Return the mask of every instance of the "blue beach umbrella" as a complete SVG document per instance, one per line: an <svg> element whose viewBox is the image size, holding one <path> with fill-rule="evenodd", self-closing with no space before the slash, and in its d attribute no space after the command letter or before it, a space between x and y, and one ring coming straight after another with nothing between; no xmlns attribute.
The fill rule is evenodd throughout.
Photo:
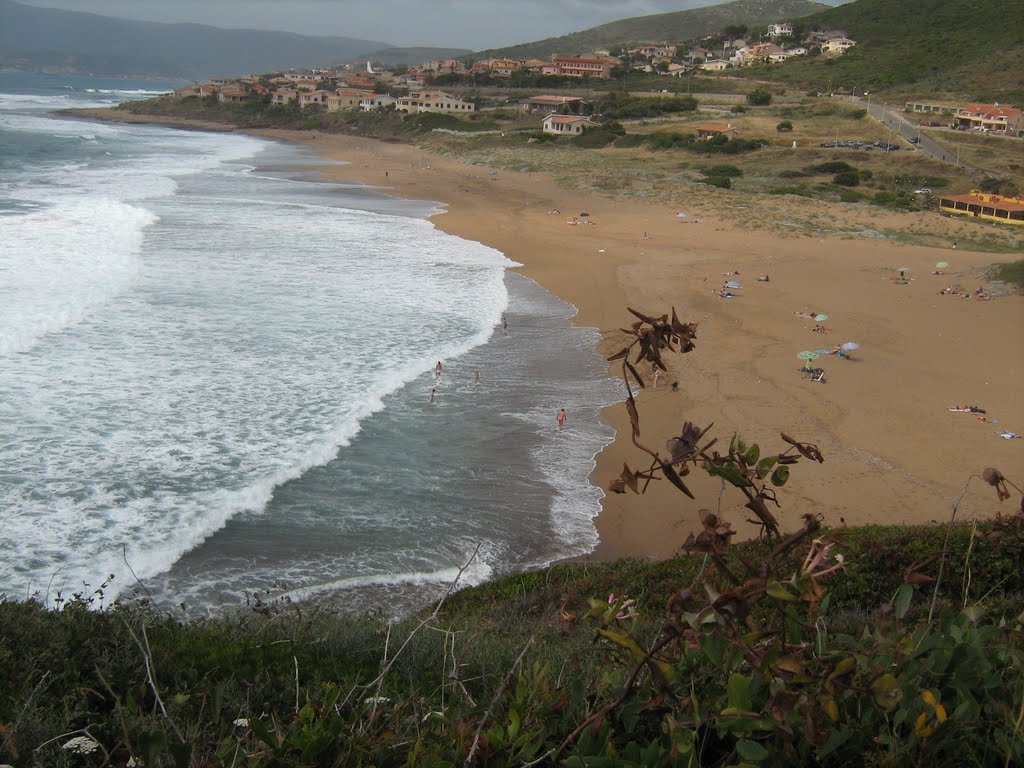
<svg viewBox="0 0 1024 768"><path fill-rule="evenodd" d="M725 283L725 286L729 288L737 289L741 288L741 286L738 282L734 281L729 281Z"/></svg>

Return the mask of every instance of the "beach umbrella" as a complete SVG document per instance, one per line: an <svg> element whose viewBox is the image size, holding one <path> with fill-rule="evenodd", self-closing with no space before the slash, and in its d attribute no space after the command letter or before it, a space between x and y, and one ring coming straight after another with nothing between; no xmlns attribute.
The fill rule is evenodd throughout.
<svg viewBox="0 0 1024 768"><path fill-rule="evenodd" d="M681 219L683 219L687 217L687 214L683 212L679 212L681 213L677 213L677 217Z"/></svg>
<svg viewBox="0 0 1024 768"><path fill-rule="evenodd" d="M815 315L813 319L817 322L821 322L825 321L829 319L829 316L826 314L817 314L819 315Z"/></svg>
<svg viewBox="0 0 1024 768"><path fill-rule="evenodd" d="M737 289L741 288L741 286L738 282L734 281L729 281L725 283L725 286L729 288Z"/></svg>
<svg viewBox="0 0 1024 768"><path fill-rule="evenodd" d="M855 342L847 342L841 345L841 349L848 351L856 350L860 348L859 344Z"/></svg>
<svg viewBox="0 0 1024 768"><path fill-rule="evenodd" d="M491 170L487 173L489 173L489 175L497 175L497 170Z"/></svg>
<svg viewBox="0 0 1024 768"><path fill-rule="evenodd" d="M910 267L902 266L897 269L897 270L900 274L902 278L906 272L910 271Z"/></svg>
<svg viewBox="0 0 1024 768"><path fill-rule="evenodd" d="M813 351L818 355L827 355L831 354L832 350L826 349L818 349Z"/></svg>
<svg viewBox="0 0 1024 768"><path fill-rule="evenodd" d="M587 212L582 212L578 215L581 217L589 217L590 214Z"/></svg>
<svg viewBox="0 0 1024 768"><path fill-rule="evenodd" d="M812 370L811 362L818 357L818 353L808 350L797 353L797 358L805 361L805 368L808 370Z"/></svg>
<svg viewBox="0 0 1024 768"><path fill-rule="evenodd" d="M944 269L948 267L949 263L945 261L940 261L935 264L937 269Z"/></svg>

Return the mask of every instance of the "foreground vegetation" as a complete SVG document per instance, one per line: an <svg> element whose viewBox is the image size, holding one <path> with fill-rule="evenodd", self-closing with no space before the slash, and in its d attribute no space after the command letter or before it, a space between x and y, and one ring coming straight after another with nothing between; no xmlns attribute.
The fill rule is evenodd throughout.
<svg viewBox="0 0 1024 768"><path fill-rule="evenodd" d="M256 607L235 617L186 624L146 607L88 610L88 595L55 612L35 603L0 602L0 759L14 766L109 765L239 766L328 765L492 765L555 764L552 751L591 717L591 723L561 753L563 765L912 765L1014 765L1023 759L1020 713L1024 698L1024 645L1022 639L1024 533L1018 523L998 544L972 537L971 526L916 528L871 528L845 532L836 548L846 562L815 606L802 601L790 580L780 579L737 632L761 634L750 646L772 647L774 639L755 630L774 610L786 612L786 652L748 659L741 639L717 622L725 607L687 617L678 595L713 596L722 578L697 555L661 563L565 564L456 593L435 613L387 627L375 617L341 617L298 606ZM662 650L653 676L640 646L661 637L666 623L679 622L682 638ZM939 553L947 554L934 613L929 612L933 583L914 593L914 583L939 574ZM726 565L738 568L740 557L763 557L754 547L738 550ZM786 564L797 582L807 577L795 558ZM95 751L77 755L68 743Z"/></svg>
<svg viewBox="0 0 1024 768"><path fill-rule="evenodd" d="M783 526L778 496L799 464L825 460L816 446L782 435L783 448L775 453L733 437L727 446L688 422L662 452L642 444L640 416L631 393L626 399L635 445L647 468L624 469L612 492L639 492L656 476L690 496L685 478L697 468L742 495L763 536L755 543L731 547L732 524L708 510L700 510L701 530L682 543L683 557L662 563L564 564L456 593L418 617L390 626L376 617L339 617L300 605L255 606L238 616L185 623L145 605L96 610L104 589L57 599L55 611L35 602L0 602L0 758L15 766L597 766L686 766L1015 765L1024 760L1024 505L1020 489L993 467L967 479L948 526L824 531L814 514ZM694 350L695 325L636 313L626 346L616 356L628 387L646 385L633 363L662 367L662 354ZM960 502L968 491L995 493L993 507L1010 500L1010 514L981 524L953 525Z"/></svg>

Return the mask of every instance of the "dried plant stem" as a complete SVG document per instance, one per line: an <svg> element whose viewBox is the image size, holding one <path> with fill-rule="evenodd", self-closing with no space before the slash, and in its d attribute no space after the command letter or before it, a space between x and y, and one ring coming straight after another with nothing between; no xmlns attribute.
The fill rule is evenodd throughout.
<svg viewBox="0 0 1024 768"><path fill-rule="evenodd" d="M534 642L534 638L532 635L519 654L508 673L496 692L478 725L475 732L472 745L464 763L465 767L473 765L475 756L479 746L481 733L499 699L511 686L517 671L520 667L527 651L531 648Z"/></svg>
<svg viewBox="0 0 1024 768"><path fill-rule="evenodd" d="M975 474L971 474L968 478L962 490L953 505L950 519L946 529L943 544L938 573L935 582L928 617L928 625L932 623L937 602L939 588L944 574L944 566L947 553L949 536L953 526L958 509L969 487L971 480L979 476Z"/></svg>

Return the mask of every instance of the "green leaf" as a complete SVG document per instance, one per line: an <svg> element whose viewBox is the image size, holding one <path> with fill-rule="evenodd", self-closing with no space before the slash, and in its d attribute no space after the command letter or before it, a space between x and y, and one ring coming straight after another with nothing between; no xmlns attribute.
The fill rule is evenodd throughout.
<svg viewBox="0 0 1024 768"><path fill-rule="evenodd" d="M706 656L717 666L721 666L724 661L727 644L726 640L716 632L712 632L706 635L703 645L703 650Z"/></svg>
<svg viewBox="0 0 1024 768"><path fill-rule="evenodd" d="M820 758L824 758L830 755L850 739L854 732L848 729L839 729L831 732L826 740L819 753Z"/></svg>
<svg viewBox="0 0 1024 768"><path fill-rule="evenodd" d="M789 602L797 601L798 598L790 592L788 590L785 585L780 582L775 582L768 586L766 590L766 594L773 598Z"/></svg>
<svg viewBox="0 0 1024 768"><path fill-rule="evenodd" d="M905 617L910 605L914 590L912 585L908 584L903 584L896 593L893 603L896 617L901 619Z"/></svg>
<svg viewBox="0 0 1024 768"><path fill-rule="evenodd" d="M510 740L514 740L518 735L521 722L520 716L516 710L513 709L509 711L509 718L508 735Z"/></svg>
<svg viewBox="0 0 1024 768"><path fill-rule="evenodd" d="M759 446L756 444L752 444L748 449L745 455L745 460L748 466L753 465L757 463L760 455Z"/></svg>
<svg viewBox="0 0 1024 768"><path fill-rule="evenodd" d="M738 673L733 673L729 678L727 685L728 697L729 706L736 709L747 711L751 710L750 681L747 677Z"/></svg>
<svg viewBox="0 0 1024 768"><path fill-rule="evenodd" d="M784 465L776 467L771 476L771 481L774 486L781 487L785 485L789 478L790 473L788 467Z"/></svg>
<svg viewBox="0 0 1024 768"><path fill-rule="evenodd" d="M770 756L771 752L759 743L754 741L744 739L740 739L735 746L738 753L744 760L753 761L762 761Z"/></svg>
<svg viewBox="0 0 1024 768"><path fill-rule="evenodd" d="M763 477L767 475L772 468L777 464L778 460L777 456L770 456L760 460L757 464L757 470L759 477Z"/></svg>

